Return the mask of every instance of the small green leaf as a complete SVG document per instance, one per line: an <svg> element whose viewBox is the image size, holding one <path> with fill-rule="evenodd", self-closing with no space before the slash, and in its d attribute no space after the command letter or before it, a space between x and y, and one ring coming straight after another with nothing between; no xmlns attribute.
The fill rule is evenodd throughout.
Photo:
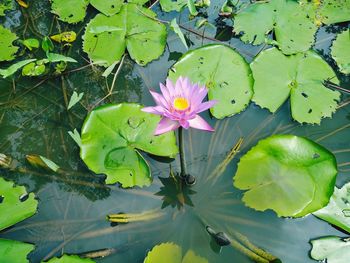
<svg viewBox="0 0 350 263"><path fill-rule="evenodd" d="M35 154L28 154L30 155L26 155L26 158L29 163L33 166L39 168L43 168L47 170L51 170L55 172L57 172L58 171L60 167L55 163L52 161L48 159L43 156Z"/></svg>
<svg viewBox="0 0 350 263"><path fill-rule="evenodd" d="M46 36L45 36L42 41L41 46L42 44L42 49L47 53L53 51L54 47L54 46L50 38Z"/></svg>
<svg viewBox="0 0 350 263"><path fill-rule="evenodd" d="M53 171L56 172L58 171L60 167L57 164L50 160L42 156L40 156L41 159L47 166L49 168Z"/></svg>
<svg viewBox="0 0 350 263"><path fill-rule="evenodd" d="M22 41L23 45L31 51L34 48L39 48L40 44L39 40L38 40L34 38L29 38L31 39L26 39Z"/></svg>
<svg viewBox="0 0 350 263"><path fill-rule="evenodd" d="M310 140L300 137L292 135L275 135L261 141L240 159L234 181L234 186L242 190L247 190L244 194L242 201L248 206L259 211L264 211L268 209L274 210L279 216L290 217L301 217L320 209L327 205L333 192L335 181L337 174L337 165L334 155L326 149Z"/></svg>
<svg viewBox="0 0 350 263"><path fill-rule="evenodd" d="M77 144L80 148L82 146L81 139L79 132L76 130L78 129L74 129L73 133L72 131L68 131L68 133L71 137Z"/></svg>
<svg viewBox="0 0 350 263"><path fill-rule="evenodd" d="M87 258L80 258L79 256L75 255L68 255L64 254L64 255L58 258L58 257L51 258L50 260L45 263L94 263L96 262L91 259ZM42 263L44 263L43 261Z"/></svg>
<svg viewBox="0 0 350 263"><path fill-rule="evenodd" d="M187 3L188 8L191 15L194 16L198 15L198 12L195 5L194 0L188 0Z"/></svg>
<svg viewBox="0 0 350 263"><path fill-rule="evenodd" d="M16 34L12 33L9 29L5 28L1 25L0 26L0 61L10 61L14 59L15 58L15 54L18 50L18 47L12 44L17 38Z"/></svg>
<svg viewBox="0 0 350 263"><path fill-rule="evenodd" d="M26 65L32 62L36 61L36 59L30 59L26 60L20 61L12 65L6 69L0 69L0 76L1 74L3 78L6 78L12 75L21 68Z"/></svg>
<svg viewBox="0 0 350 263"><path fill-rule="evenodd" d="M185 38L184 35L176 21L176 18L174 18L170 23L170 27L178 36L183 44L186 48L188 51L188 46Z"/></svg>
<svg viewBox="0 0 350 263"><path fill-rule="evenodd" d="M47 56L48 61L52 63L64 61L62 62L70 62L74 63L78 62L74 59L70 57L65 56L60 54L54 53L49 53L48 51Z"/></svg>
<svg viewBox="0 0 350 263"><path fill-rule="evenodd" d="M27 257L30 252L35 249L34 245L17 241L13 240L4 239L0 238L0 262L17 263L28 263L29 261Z"/></svg>
<svg viewBox="0 0 350 263"><path fill-rule="evenodd" d="M350 29L348 29L339 34L336 39L333 43L331 51L331 54L333 58L336 62L338 66L340 71L345 74L350 74Z"/></svg>
<svg viewBox="0 0 350 263"><path fill-rule="evenodd" d="M120 61L116 61L108 67L103 73L102 76L107 78L112 72L115 67L119 62Z"/></svg>
<svg viewBox="0 0 350 263"><path fill-rule="evenodd" d="M325 237L311 241L312 247L311 253L311 257L316 260L322 261L326 260L327 263L348 263L350 256L350 240L337 237L333 236L328 236L330 237Z"/></svg>
<svg viewBox="0 0 350 263"><path fill-rule="evenodd" d="M78 94L76 91L74 91L71 97L67 108L68 110L70 109L81 100L84 94L83 92Z"/></svg>
<svg viewBox="0 0 350 263"><path fill-rule="evenodd" d="M43 60L37 60L39 61L28 63L30 64L25 65L22 69L22 75L25 76L39 76L45 73L46 71L45 62L47 61Z"/></svg>

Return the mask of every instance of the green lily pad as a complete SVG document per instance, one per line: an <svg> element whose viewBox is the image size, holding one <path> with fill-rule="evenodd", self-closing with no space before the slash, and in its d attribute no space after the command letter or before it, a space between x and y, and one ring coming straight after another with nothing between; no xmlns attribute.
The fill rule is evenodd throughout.
<svg viewBox="0 0 350 263"><path fill-rule="evenodd" d="M236 14L234 18L234 32L238 34L238 33L242 32L241 40L256 45L267 42L267 34L273 30L276 40L275 42L284 54L292 54L303 51L307 51L311 47L314 42L314 36L317 30L317 26L309 19L309 15L297 1L281 0L270 0L272 1L257 2L248 6Z"/></svg>
<svg viewBox="0 0 350 263"><path fill-rule="evenodd" d="M68 255L64 254L64 255L58 258L58 257L51 258L47 263L94 263L95 261L91 260L93 259L85 258L80 258L79 256L75 255Z"/></svg>
<svg viewBox="0 0 350 263"><path fill-rule="evenodd" d="M329 236L331 237L326 237L314 240L311 241L312 247L311 253L311 257L316 260L322 261L326 260L327 263L348 263L350 256L350 239L344 239L333 236Z"/></svg>
<svg viewBox="0 0 350 263"><path fill-rule="evenodd" d="M252 88L253 80L249 66L243 58L235 51L228 46L227 45L209 45L190 51L183 55L180 59L169 71L169 78L174 81L181 76L190 78L192 82L204 85L208 88L208 96L210 100L217 100L218 102L215 106L210 109L213 116L219 119L239 113L247 107L253 94Z"/></svg>
<svg viewBox="0 0 350 263"><path fill-rule="evenodd" d="M75 23L79 22L83 20L86 14L86 10L89 3L89 0L52 0L52 13L56 14L58 16L59 20L69 23Z"/></svg>
<svg viewBox="0 0 350 263"><path fill-rule="evenodd" d="M13 60L18 49L18 47L12 44L17 38L16 34L12 33L9 29L5 28L1 25L0 26L0 61L9 61Z"/></svg>
<svg viewBox="0 0 350 263"><path fill-rule="evenodd" d="M5 12L8 10L12 10L13 8L13 4L12 0L2 0L0 3L0 16L5 16Z"/></svg>
<svg viewBox="0 0 350 263"><path fill-rule="evenodd" d="M208 260L197 255L191 250L190 250L186 253L184 257L183 256L181 247L176 244L172 243L163 243L161 244L156 246L149 252L148 252L147 256L144 261L144 263L163 263L165 258L167 263L208 263Z"/></svg>
<svg viewBox="0 0 350 263"><path fill-rule="evenodd" d="M122 6L124 1L122 0L90 0L90 4L96 8L98 10L107 16L110 16L115 14L119 12Z"/></svg>
<svg viewBox="0 0 350 263"><path fill-rule="evenodd" d="M331 53L333 58L336 62L338 66L340 71L345 74L350 74L350 29L348 29L337 36L336 40L333 43Z"/></svg>
<svg viewBox="0 0 350 263"><path fill-rule="evenodd" d="M151 61L158 58L164 51L167 33L165 25L152 19L157 15L150 10L134 4L123 4L121 10L118 14L109 17L99 14L88 23L84 36L83 50L88 54L90 59L107 67L120 60L127 48L130 57L140 65L145 65Z"/></svg>
<svg viewBox="0 0 350 263"><path fill-rule="evenodd" d="M160 5L162 10L165 12L177 11L177 12L181 11L182 8L187 5L188 0L179 0L175 1L171 0L160 0Z"/></svg>
<svg viewBox="0 0 350 263"><path fill-rule="evenodd" d="M320 209L327 205L333 192L337 171L337 165L334 155L326 149L310 140L300 137L292 135L275 135L261 141L240 159L234 181L234 186L242 190L247 190L244 194L243 201L246 205L259 211L264 211L268 209L274 210L279 216L290 217L301 217Z"/></svg>
<svg viewBox="0 0 350 263"><path fill-rule="evenodd" d="M34 245L17 241L13 240L3 239L0 238L0 262L22 263L26 263L30 261L27 259L27 255L34 249Z"/></svg>
<svg viewBox="0 0 350 263"><path fill-rule="evenodd" d="M335 73L331 67L318 55L314 51L309 51L305 53L299 53L295 55L286 56L276 48L271 48L260 53L251 64L251 68L254 76L254 95L252 99L256 104L273 112L275 112L287 99L290 95L292 117L297 121L301 123L320 123L322 118L327 117L331 117L336 110L337 106L337 102L340 98L340 93L326 88L323 84L325 80L330 79L335 83L339 83Z"/></svg>
<svg viewBox="0 0 350 263"><path fill-rule="evenodd" d="M125 187L140 186L149 185L152 181L150 168L137 149L156 155L168 157L174 157L178 152L174 132L167 133L159 136L153 135L157 125L160 120L159 116L142 112L140 105L134 104L122 103L124 104L110 105L98 108L92 111L86 119L82 129L81 142L81 157L90 169L96 173L103 173L107 175L106 184L112 184L119 182Z"/></svg>
<svg viewBox="0 0 350 263"><path fill-rule="evenodd" d="M342 229L350 233L350 183L346 183L341 189L335 187L333 195L330 200L329 204L325 207L313 213L316 216L324 220L333 225L337 226Z"/></svg>
<svg viewBox="0 0 350 263"><path fill-rule="evenodd" d="M34 193L27 194L25 187L21 186L13 186L13 182L7 181L0 177L0 215L1 213L0 222L0 231L15 224L35 214L37 208L38 202L35 198Z"/></svg>

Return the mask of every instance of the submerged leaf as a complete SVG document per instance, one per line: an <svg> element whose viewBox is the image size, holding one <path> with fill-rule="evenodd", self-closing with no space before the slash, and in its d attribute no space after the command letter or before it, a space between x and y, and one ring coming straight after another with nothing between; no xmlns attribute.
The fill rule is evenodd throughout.
<svg viewBox="0 0 350 263"><path fill-rule="evenodd" d="M334 83L338 84L339 82L333 69L318 55L314 51L309 51L305 53L299 53L295 55L286 56L276 48L271 48L260 53L251 64L254 80L254 91L253 100L256 104L273 112L275 112L287 99L290 95L292 117L297 121L301 123L320 123L322 118L331 117L336 110L337 106L337 102L340 98L340 93L329 89L324 86L324 81L331 79Z"/></svg>
<svg viewBox="0 0 350 263"><path fill-rule="evenodd" d="M311 253L311 257L316 260L322 261L326 260L327 263L348 263L350 256L350 240L337 237L333 236L328 236L330 237L325 237L311 241L312 247Z"/></svg>
<svg viewBox="0 0 350 263"><path fill-rule="evenodd" d="M336 62L338 66L340 71L345 74L350 74L350 29L349 29L345 31L338 35L336 39L333 43L331 53L333 58Z"/></svg>
<svg viewBox="0 0 350 263"><path fill-rule="evenodd" d="M0 16L5 16L5 12L8 10L12 10L13 8L13 4L12 0L4 0L0 1Z"/></svg>
<svg viewBox="0 0 350 263"><path fill-rule="evenodd" d="M244 194L243 201L246 205L259 211L264 211L268 209L273 209L279 216L290 217L301 217L313 212L327 205L333 192L337 171L337 165L334 155L326 149L310 140L300 137L292 135L275 135L261 141L240 159L234 181L234 186L242 190L247 190Z"/></svg>
<svg viewBox="0 0 350 263"><path fill-rule="evenodd" d="M77 129L74 129L73 133L72 131L68 131L68 133L71 137L77 144L80 148L82 144L81 143L81 138L79 132L78 133Z"/></svg>
<svg viewBox="0 0 350 263"><path fill-rule="evenodd" d="M1 213L0 222L0 231L15 224L35 214L37 208L38 202L35 198L33 193L28 194L23 186L14 186L13 182L7 181L0 177L0 197L2 197L2 201L0 203L0 215ZM1 245L0 248L1 251Z"/></svg>
<svg viewBox="0 0 350 263"><path fill-rule="evenodd" d="M20 61L12 65L6 69L0 69L0 76L1 74L3 78L6 78L12 75L18 70L24 66L32 62L36 61L36 59L30 59L26 60Z"/></svg>
<svg viewBox="0 0 350 263"><path fill-rule="evenodd" d="M28 254L34 249L34 245L17 241L13 240L4 239L0 238L0 262L17 263L26 263L30 261L27 258Z"/></svg>
<svg viewBox="0 0 350 263"><path fill-rule="evenodd" d="M76 33L73 31L68 31L66 32L62 32L62 33L50 36L51 39L57 42L62 43L60 42L65 42L70 43L75 41L76 39Z"/></svg>
<svg viewBox="0 0 350 263"><path fill-rule="evenodd" d="M81 142L81 157L90 169L96 173L103 173L107 175L106 182L108 184L121 183L123 187L131 187L136 185L141 186L148 185L152 182L151 172L147 163L137 149L156 155L170 157L174 157L178 151L174 133L172 132L158 136L153 135L157 125L160 120L159 116L142 112L140 105L124 103L123 104L111 105L97 108L90 113L85 121L82 129Z"/></svg>
<svg viewBox="0 0 350 263"><path fill-rule="evenodd" d="M52 0L52 13L56 14L58 16L59 20L61 20L68 23L75 23L79 22L83 20L86 14L86 10L89 3L89 0Z"/></svg>
<svg viewBox="0 0 350 263"><path fill-rule="evenodd" d="M213 116L219 119L239 113L247 107L253 94L252 88L253 82L249 66L243 58L235 51L229 47L224 45L208 45L188 52L169 70L169 77L173 82L181 76L189 78L193 83L199 83L207 87L209 100L217 100L218 102L215 106L210 109Z"/></svg>
<svg viewBox="0 0 350 263"><path fill-rule="evenodd" d="M0 61L9 61L13 60L18 49L18 47L12 44L17 38L16 34L12 33L9 29L5 28L1 25L0 26Z"/></svg>
<svg viewBox="0 0 350 263"><path fill-rule="evenodd" d="M31 155L26 155L26 158L29 163L33 166L39 168L43 168L49 170L53 170L51 171L57 172L60 168L57 164L52 161L48 159L43 156L34 154L29 154Z"/></svg>

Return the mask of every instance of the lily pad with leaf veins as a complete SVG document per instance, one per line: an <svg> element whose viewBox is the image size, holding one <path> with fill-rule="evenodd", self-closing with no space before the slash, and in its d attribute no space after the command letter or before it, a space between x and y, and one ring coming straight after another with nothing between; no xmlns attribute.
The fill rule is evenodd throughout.
<svg viewBox="0 0 350 263"><path fill-rule="evenodd" d="M219 119L239 113L247 107L253 94L252 88L253 82L252 75L249 66L241 55L228 46L214 44L216 45L208 45L188 52L180 58L178 62L169 70L169 77L173 82L181 76L189 78L193 83L199 83L208 87L208 96L209 100L217 100L218 102L215 106L210 109L213 116Z"/></svg>
<svg viewBox="0 0 350 263"><path fill-rule="evenodd" d="M14 59L15 58L15 54L18 50L18 47L13 45L13 43L17 38L16 34L11 32L9 29L5 28L1 25L0 26L0 61L10 61Z"/></svg>
<svg viewBox="0 0 350 263"><path fill-rule="evenodd" d="M312 247L311 253L311 257L316 260L329 263L348 263L350 256L350 239L342 238L334 236L328 236L330 237L325 237L311 241Z"/></svg>
<svg viewBox="0 0 350 263"><path fill-rule="evenodd" d="M0 262L13 263L26 263L30 261L27 258L28 254L34 249L34 245L17 241L13 240L4 239L0 238Z"/></svg>
<svg viewBox="0 0 350 263"><path fill-rule="evenodd" d="M275 135L261 141L240 159L234 181L234 186L242 190L246 190L242 200L248 206L259 211L264 211L268 209L274 210L279 216L290 217L301 217L320 209L327 205L333 192L337 171L337 165L334 155L326 149L312 141L305 138L292 135Z"/></svg>
<svg viewBox="0 0 350 263"><path fill-rule="evenodd" d="M320 123L322 118L327 117L331 117L336 110L340 95L339 91L330 90L324 86L324 81L330 80L334 83L338 84L339 82L334 71L319 55L312 51L289 56L286 56L276 48L271 48L260 53L251 64L254 80L254 94L252 99L255 103L263 108L267 108L269 111L274 112L290 97L292 117L300 123Z"/></svg>
<svg viewBox="0 0 350 263"><path fill-rule="evenodd" d="M112 184L119 182L125 187L140 186L149 185L152 181L150 168L138 150L141 150L158 156L173 157L178 153L174 131L158 136L153 135L157 125L160 120L159 116L147 113L141 111L142 105L123 103L122 104L102 106L96 109L91 112L86 119L82 129L81 142L81 157L90 169L96 173L102 173L107 175L106 184Z"/></svg>
<svg viewBox="0 0 350 263"><path fill-rule="evenodd" d="M331 53L333 58L336 62L338 66L340 71L345 74L350 74L350 29L347 30L342 32L341 34L337 35L336 39L333 43Z"/></svg>

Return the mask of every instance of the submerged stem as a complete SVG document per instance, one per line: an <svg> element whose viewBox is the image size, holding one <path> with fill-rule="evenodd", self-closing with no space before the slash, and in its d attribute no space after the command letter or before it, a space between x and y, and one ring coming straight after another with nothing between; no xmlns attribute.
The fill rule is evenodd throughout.
<svg viewBox="0 0 350 263"><path fill-rule="evenodd" d="M181 126L178 131L179 148L181 171L180 175L184 178L187 174L186 168L185 155L184 147L183 136L183 129Z"/></svg>

